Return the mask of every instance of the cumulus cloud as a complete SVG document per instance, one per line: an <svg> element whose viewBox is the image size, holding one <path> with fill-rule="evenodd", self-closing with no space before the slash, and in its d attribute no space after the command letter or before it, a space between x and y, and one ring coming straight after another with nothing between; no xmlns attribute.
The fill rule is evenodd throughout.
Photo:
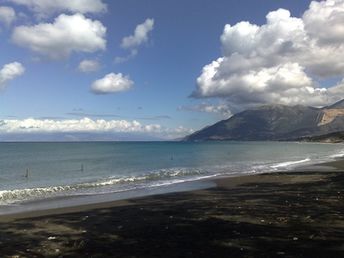
<svg viewBox="0 0 344 258"><path fill-rule="evenodd" d="M147 20L143 23L138 25L135 29L134 34L126 37L122 39L121 47L125 49L130 49L139 47L142 44L148 41L148 37L149 33L153 30L154 26L154 19L145 19Z"/></svg>
<svg viewBox="0 0 344 258"><path fill-rule="evenodd" d="M31 118L20 120L16 119L4 120L0 120L0 133L4 134L17 133L142 133L161 136L168 138L172 138L185 135L193 132L193 130L182 127L172 128L166 128L158 124L151 124L145 125L135 120L131 121L123 120L106 120L102 119L94 120L86 117L79 119L62 120L44 119L37 119Z"/></svg>
<svg viewBox="0 0 344 258"><path fill-rule="evenodd" d="M343 44L344 36L344 27L343 23L344 19L344 5L342 0L329 0L319 2L313 1L310 5L308 10L304 13L303 18L307 32L313 37L317 39L319 43L324 45L336 43Z"/></svg>
<svg viewBox="0 0 344 258"><path fill-rule="evenodd" d="M0 22L4 23L6 26L10 26L15 20L16 18L16 14L14 9L10 7L4 6L0 6Z"/></svg>
<svg viewBox="0 0 344 258"><path fill-rule="evenodd" d="M6 83L14 79L19 76L20 76L25 72L25 68L24 67L21 63L17 62L14 62L4 65L0 71L0 90L4 89Z"/></svg>
<svg viewBox="0 0 344 258"><path fill-rule="evenodd" d="M77 14L71 15L61 14L55 19L53 23L42 23L32 26L19 26L14 29L12 36L13 42L20 46L28 48L37 53L52 59L61 59L66 58L73 52L85 52L90 53L106 49L106 27L100 22L96 20L87 19L83 14Z"/></svg>
<svg viewBox="0 0 344 258"><path fill-rule="evenodd" d="M268 13L266 17L266 23L261 26L245 21L232 25L225 25L221 40L223 55L204 67L201 74L197 79L197 87L192 96L198 98L220 98L226 101L229 105L246 107L251 105L267 103L278 103L291 105L300 104L319 106L325 105L343 98L338 92L344 92L343 82L328 88L321 87L320 81L344 76L344 0L328 0L320 2L313 1L301 18L292 17L288 10L280 9Z"/></svg>
<svg viewBox="0 0 344 258"><path fill-rule="evenodd" d="M25 6L34 12L35 12L38 17L43 18L59 12L84 13L82 14L91 13L101 13L107 11L107 6L100 0L53 0L55 1L49 0L7 0L16 4Z"/></svg>
<svg viewBox="0 0 344 258"><path fill-rule="evenodd" d="M99 94L104 94L115 93L129 90L133 87L134 83L132 80L130 80L129 76L125 76L121 73L116 74L114 73L109 73L102 78L97 80L92 83L91 89L94 93Z"/></svg>
<svg viewBox="0 0 344 258"><path fill-rule="evenodd" d="M141 24L137 25L135 29L134 34L123 38L121 43L121 47L130 51L130 55L123 57L116 57L115 60L116 63L120 63L125 62L131 59L137 55L138 53L138 48L143 44L147 42L149 38L149 34L154 28L154 19L147 19Z"/></svg>
<svg viewBox="0 0 344 258"><path fill-rule="evenodd" d="M100 63L96 60L91 60L85 59L80 62L78 67L79 71L86 73L90 72L94 72L100 69Z"/></svg>

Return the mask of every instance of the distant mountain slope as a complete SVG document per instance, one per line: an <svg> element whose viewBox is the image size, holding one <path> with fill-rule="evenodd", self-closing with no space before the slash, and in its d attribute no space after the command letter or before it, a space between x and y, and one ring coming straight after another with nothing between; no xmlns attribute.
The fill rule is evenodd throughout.
<svg viewBox="0 0 344 258"><path fill-rule="evenodd" d="M344 99L341 100L327 107L324 108L328 109L343 109L344 107Z"/></svg>
<svg viewBox="0 0 344 258"><path fill-rule="evenodd" d="M308 107L299 105L295 106L275 105L267 105L257 108L244 111L237 114L226 120L221 121L213 125L207 127L184 138L187 141L225 140L284 140L321 135L335 132L344 131L344 99L330 106L323 108Z"/></svg>
<svg viewBox="0 0 344 258"><path fill-rule="evenodd" d="M342 132L336 132L318 136L305 137L298 139L299 141L314 142L333 143L337 143L344 142L344 131L340 131Z"/></svg>

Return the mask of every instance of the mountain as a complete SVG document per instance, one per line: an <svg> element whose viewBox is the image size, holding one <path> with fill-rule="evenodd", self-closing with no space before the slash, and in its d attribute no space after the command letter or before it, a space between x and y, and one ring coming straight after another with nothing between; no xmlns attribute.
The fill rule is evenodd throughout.
<svg viewBox="0 0 344 258"><path fill-rule="evenodd" d="M344 131L344 99L334 104L323 108L310 107L299 105L294 106L278 105L265 105L257 108L249 109L234 115L230 118L211 125L184 138L185 141L227 140L293 140L308 137L318 136L337 132Z"/></svg>
<svg viewBox="0 0 344 258"><path fill-rule="evenodd" d="M341 100L331 105L326 107L326 109L340 109L344 108L344 99Z"/></svg>
<svg viewBox="0 0 344 258"><path fill-rule="evenodd" d="M297 140L301 141L312 142L333 143L340 143L344 141L344 131L340 131L342 132L336 132L318 136L304 137Z"/></svg>

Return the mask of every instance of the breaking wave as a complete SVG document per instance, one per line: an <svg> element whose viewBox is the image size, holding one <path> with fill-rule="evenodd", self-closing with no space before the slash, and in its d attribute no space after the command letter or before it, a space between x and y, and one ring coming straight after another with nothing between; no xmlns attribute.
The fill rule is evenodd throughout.
<svg viewBox="0 0 344 258"><path fill-rule="evenodd" d="M6 190L0 191L0 205L12 204L15 203L25 201L41 199L52 197L68 195L87 194L94 193L94 191L92 190L115 186L122 186L122 188L118 188L117 191L123 191L135 188L152 187L162 186L175 183L181 183L183 182L207 177L207 171L193 168L177 168L173 169L164 169L137 176L121 177L113 177L87 182L78 183L70 185L41 187L20 189ZM113 189L108 192L117 192ZM178 180L174 179L178 177Z"/></svg>
<svg viewBox="0 0 344 258"><path fill-rule="evenodd" d="M295 161L291 161L279 163L275 165L272 165L271 168L277 169L281 168L285 168L294 166L299 164L304 163L311 161L310 157L305 159Z"/></svg>

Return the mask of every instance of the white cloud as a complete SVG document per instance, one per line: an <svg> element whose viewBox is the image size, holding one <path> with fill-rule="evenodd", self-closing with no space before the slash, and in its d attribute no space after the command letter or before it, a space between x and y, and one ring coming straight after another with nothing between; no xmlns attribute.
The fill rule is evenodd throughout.
<svg viewBox="0 0 344 258"><path fill-rule="evenodd" d="M195 130L188 128L186 128L182 126L179 126L175 128L164 128L160 133L160 135L166 139L177 139L183 137L184 137L187 135L189 135L195 132Z"/></svg>
<svg viewBox="0 0 344 258"><path fill-rule="evenodd" d="M121 47L125 49L130 49L139 47L142 44L148 41L148 37L149 33L153 30L154 26L154 19L146 19L144 23L137 25L135 29L134 34L126 37L122 39Z"/></svg>
<svg viewBox="0 0 344 258"><path fill-rule="evenodd" d="M78 70L85 73L92 72L99 70L100 66L99 62L96 60L89 60L85 59L87 60L83 60L79 63Z"/></svg>
<svg viewBox="0 0 344 258"><path fill-rule="evenodd" d="M60 120L46 119L37 119L31 118L20 120L15 119L7 120L0 120L0 133L4 134L13 133L81 133L85 132L90 133L142 133L159 136L166 138L174 138L184 136L194 131L183 127L171 128L166 128L158 124L151 124L145 125L135 120L131 121L123 120L103 120L105 119L94 120L86 117L81 119Z"/></svg>
<svg viewBox="0 0 344 258"><path fill-rule="evenodd" d="M43 23L32 26L20 26L15 28L12 37L13 42L22 47L26 47L35 52L53 59L62 59L68 57L73 52L86 52L90 53L106 49L106 29L100 21L88 19L83 14L77 14L71 15L61 14L55 19L53 23Z"/></svg>
<svg viewBox="0 0 344 258"><path fill-rule="evenodd" d="M121 43L121 47L124 49L130 50L130 54L124 57L116 57L115 59L115 63L122 63L127 61L135 57L138 53L138 48L143 44L147 42L149 38L149 34L154 28L154 19L147 19L141 24L137 25L135 29L134 34L123 38Z"/></svg>
<svg viewBox="0 0 344 258"><path fill-rule="evenodd" d="M344 95L334 94L334 88L344 94L344 90L339 90L344 84L339 84L329 88L320 87L319 79L331 79L344 76L344 0L328 0L320 2L312 2L309 8L301 18L292 17L288 10L280 9L269 13L266 17L266 23L260 26L246 22L240 22L234 25L226 24L221 39L223 56L204 67L201 74L197 79L197 89L193 92L192 96L199 98L215 97L223 99L231 105L244 107L249 105L266 103L299 104L321 106L342 99Z"/></svg>
<svg viewBox="0 0 344 258"><path fill-rule="evenodd" d="M16 4L25 6L34 12L35 12L38 17L43 18L59 12L84 13L82 14L91 13L101 13L107 11L107 6L100 0L7 0Z"/></svg>
<svg viewBox="0 0 344 258"><path fill-rule="evenodd" d="M227 118L233 115L231 111L226 103L214 104L205 103L201 103L201 104L193 106L182 106L178 108L178 110L191 111L198 112L202 112L209 113L218 114L222 116Z"/></svg>
<svg viewBox="0 0 344 258"><path fill-rule="evenodd" d="M314 38L315 38L322 44L331 44L336 43L343 44L344 36L344 4L343 0L330 0L318 2L316 1L311 2L309 9L304 13L303 18L307 32Z"/></svg>
<svg viewBox="0 0 344 258"><path fill-rule="evenodd" d="M20 76L25 72L25 68L24 67L21 63L17 62L14 62L4 65L0 71L0 90L4 88L7 82L8 82L14 79L19 76Z"/></svg>
<svg viewBox="0 0 344 258"><path fill-rule="evenodd" d="M104 94L115 93L129 90L133 87L134 83L128 76L124 76L122 73L114 74L116 73L111 73L106 75L102 78L95 81L93 83L91 87L92 91L97 94Z"/></svg>
<svg viewBox="0 0 344 258"><path fill-rule="evenodd" d="M132 49L129 54L129 55L122 57L115 57L115 60L114 60L117 64L126 62L132 59L138 54L138 50L136 49Z"/></svg>
<svg viewBox="0 0 344 258"><path fill-rule="evenodd" d="M0 127L0 131L8 133L39 132L107 132L111 131L116 132L153 132L160 129L160 125L143 125L136 121L116 120L93 120L89 118L67 120L37 119L29 118L22 120L3 120Z"/></svg>
<svg viewBox="0 0 344 258"><path fill-rule="evenodd" d="M0 6L0 22L4 23L6 26L10 26L15 20L16 18L16 14L14 9L10 7L4 6Z"/></svg>

